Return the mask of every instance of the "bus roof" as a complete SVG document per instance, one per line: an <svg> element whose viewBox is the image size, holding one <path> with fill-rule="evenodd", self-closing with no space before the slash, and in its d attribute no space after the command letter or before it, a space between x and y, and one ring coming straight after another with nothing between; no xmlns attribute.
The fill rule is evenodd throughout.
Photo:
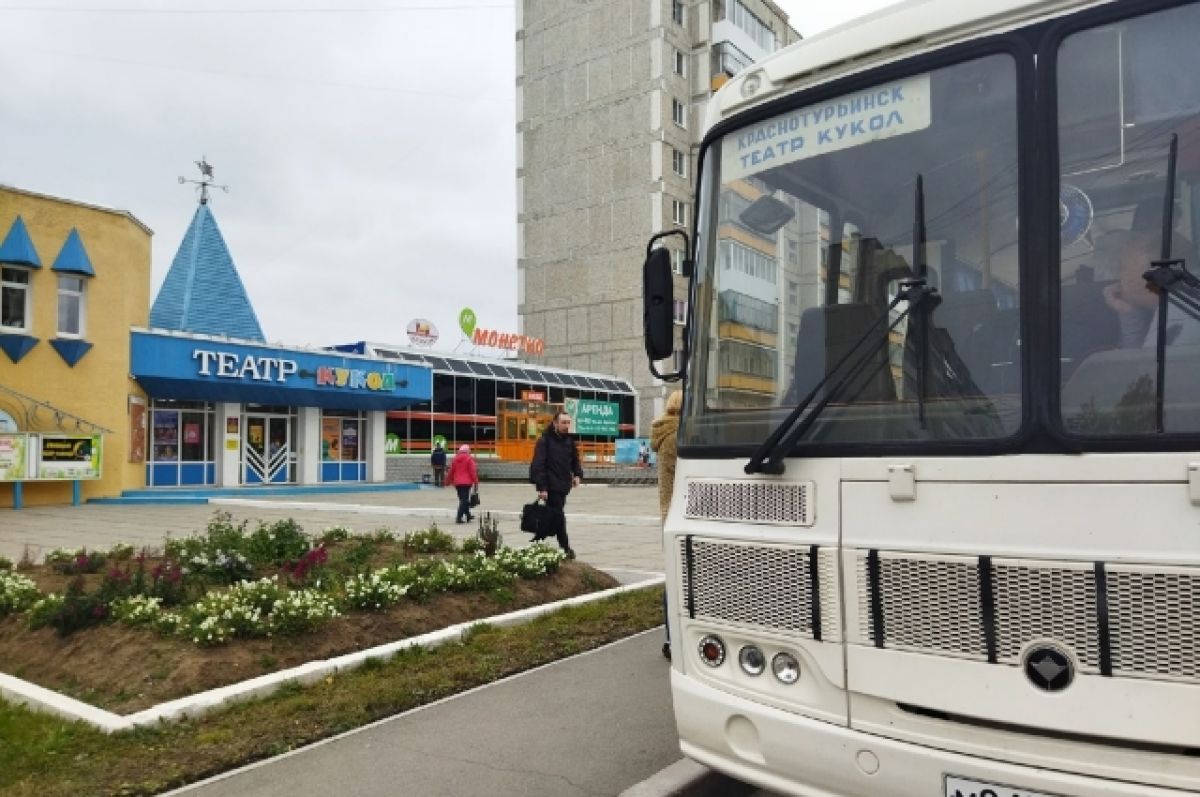
<svg viewBox="0 0 1200 797"><path fill-rule="evenodd" d="M709 129L723 118L779 97L784 93L817 85L925 51L1014 27L1034 19L1051 17L1083 7L1101 5L1117 0L910 0L905 0L797 42L750 66L724 85L707 105L705 130ZM743 96L742 87L749 75L758 75L761 87L748 97Z"/></svg>

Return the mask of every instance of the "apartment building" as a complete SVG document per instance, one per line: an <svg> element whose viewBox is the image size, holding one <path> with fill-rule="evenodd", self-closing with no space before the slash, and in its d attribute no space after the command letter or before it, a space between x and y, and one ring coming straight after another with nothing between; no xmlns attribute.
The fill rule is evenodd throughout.
<svg viewBox="0 0 1200 797"><path fill-rule="evenodd" d="M671 388L649 374L642 339L641 266L650 234L691 223L695 199L695 166L705 102L733 74L799 37L780 8L768 0L599 0L583 3L554 0L519 0L517 7L517 69L518 312L523 334L545 340L544 364L610 374L633 383L639 395L634 422L644 435ZM751 282L745 300L732 297L739 319L777 319L761 304L781 288L778 242L746 240L743 258L749 277L776 274L775 291L757 299ZM775 357L769 341L756 333L745 346L731 346L731 356L748 358L752 370L760 359ZM679 327L686 317L685 281L680 275L676 290ZM674 237L669 244L678 270L682 262L682 245ZM767 386L748 379L744 386L749 398Z"/></svg>

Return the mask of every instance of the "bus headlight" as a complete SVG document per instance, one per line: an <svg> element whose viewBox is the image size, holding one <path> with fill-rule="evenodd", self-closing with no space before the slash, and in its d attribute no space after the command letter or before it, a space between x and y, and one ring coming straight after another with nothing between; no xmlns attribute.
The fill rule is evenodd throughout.
<svg viewBox="0 0 1200 797"><path fill-rule="evenodd" d="M724 642L718 637L714 635L707 635L700 640L698 647L699 653L701 658L704 663L711 667L718 667L724 662L726 655L726 648Z"/></svg>
<svg viewBox="0 0 1200 797"><path fill-rule="evenodd" d="M786 685L790 685L796 683L800 676L800 666L798 661L795 657L788 653L777 653L772 660L772 670L777 680Z"/></svg>
<svg viewBox="0 0 1200 797"><path fill-rule="evenodd" d="M765 656L759 647L752 645L747 645L740 649L738 657L739 664L744 672L748 675L755 677L761 675L765 668L766 664Z"/></svg>

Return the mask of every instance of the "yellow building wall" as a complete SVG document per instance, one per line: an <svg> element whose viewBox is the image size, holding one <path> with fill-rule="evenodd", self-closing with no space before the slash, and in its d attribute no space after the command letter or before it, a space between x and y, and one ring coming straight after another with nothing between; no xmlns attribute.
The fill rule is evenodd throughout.
<svg viewBox="0 0 1200 797"><path fill-rule="evenodd" d="M39 341L17 364L0 351L0 384L110 430L105 436L101 479L82 481L83 499L112 495L145 485L145 463L130 463L130 396L145 400L145 394L130 377L130 328L148 326L151 274L151 231L126 212L93 207L81 203L0 187L0 242L18 215L22 218L43 266L31 271L32 323L27 333ZM72 367L49 345L57 330L57 276L52 266L72 228L77 230L96 275L86 279L84 336L93 347ZM71 482L30 482L23 485L25 506L70 503L72 495ZM0 405L24 427L26 420L21 413L27 408L0 389ZM52 413L42 409L30 425L30 431L58 431ZM0 508L12 507L12 485L0 483ZM66 420L61 431L76 432L74 422Z"/></svg>

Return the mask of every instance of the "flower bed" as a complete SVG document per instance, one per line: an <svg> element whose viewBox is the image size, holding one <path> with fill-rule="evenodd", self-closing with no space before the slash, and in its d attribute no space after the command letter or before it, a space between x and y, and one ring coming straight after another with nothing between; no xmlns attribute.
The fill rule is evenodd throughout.
<svg viewBox="0 0 1200 797"><path fill-rule="evenodd" d="M486 537L459 541L434 527L399 536L386 529L362 535L337 527L309 537L291 520L249 528L218 512L202 534L167 542L161 551L139 551L122 544L105 551L54 551L41 566L24 561L13 570L0 569L0 670L113 710L135 710L165 699L463 622L616 585L612 578L577 563L564 563L561 552L538 544L519 550L498 546L493 557L484 552L497 541L492 528L481 527Z"/></svg>

